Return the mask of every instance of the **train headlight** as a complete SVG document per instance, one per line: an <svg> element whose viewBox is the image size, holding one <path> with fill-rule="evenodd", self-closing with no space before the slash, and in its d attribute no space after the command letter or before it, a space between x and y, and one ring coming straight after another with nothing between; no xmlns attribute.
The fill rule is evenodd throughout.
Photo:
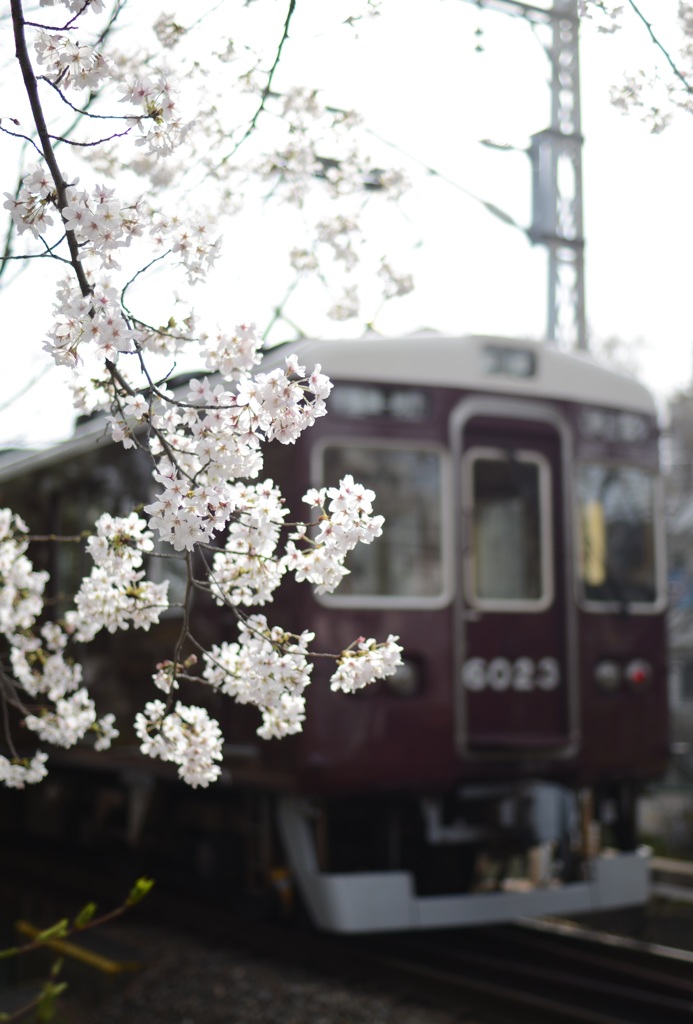
<svg viewBox="0 0 693 1024"><path fill-rule="evenodd" d="M618 662L610 659L604 659L596 664L594 671L594 678L599 689L605 692L613 692L619 687L622 677L622 672L621 667Z"/></svg>
<svg viewBox="0 0 693 1024"><path fill-rule="evenodd" d="M624 674L627 682L631 689L635 691L642 691L648 688L652 681L652 666L646 661L642 659L632 659L626 666Z"/></svg>
<svg viewBox="0 0 693 1024"><path fill-rule="evenodd" d="M387 687L396 695L400 697L411 697L418 693L421 688L421 676L418 666L413 662L405 658L400 666L399 666L394 674L386 677L384 681Z"/></svg>

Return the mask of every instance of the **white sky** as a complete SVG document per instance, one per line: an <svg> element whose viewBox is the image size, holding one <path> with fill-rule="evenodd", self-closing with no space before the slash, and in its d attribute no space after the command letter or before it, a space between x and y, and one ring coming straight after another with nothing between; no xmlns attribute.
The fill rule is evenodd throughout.
<svg viewBox="0 0 693 1024"><path fill-rule="evenodd" d="M373 133L374 156L405 168L416 186L400 205L375 214L397 270L414 272L417 288L411 297L393 302L377 315L374 325L384 333L395 334L426 326L459 333L475 332L542 337L545 329L546 259L544 250L530 245L523 233L497 221L461 188L495 204L526 226L530 218L530 165L524 152L494 152L477 144L484 137L526 148L531 134L549 126L548 62L533 31L524 20L478 9L460 0L384 0L382 16L360 24L357 38L337 25L334 8L350 9L346 0L300 0L276 88L283 89L290 83L320 88L328 104L360 110ZM693 325L690 310L693 213L690 160L693 149L693 119L682 113L668 130L655 137L635 117L625 118L608 104L609 85L620 80L624 71L651 66L656 55L642 26L632 23L614 36L598 36L589 25L582 29L582 113L587 315L590 332L597 338L644 339L638 355L643 379L661 396L689 384L693 370ZM233 239L242 239L242 258L223 265L212 282L208 305L232 323L255 318L262 326L290 283L281 239L289 230L283 220L260 205L229 227ZM0 405L42 364L39 343L50 321L51 293L34 274L31 282L0 296L6 372L0 377ZM50 376L0 414L0 446L22 436L35 444L70 431L69 399L59 397ZM286 309L306 332L361 333L360 323L342 327L321 316L327 302L319 287L302 286ZM672 24L677 0L641 0L646 15L655 12L662 25ZM459 189L427 174L402 154L409 154L458 183ZM285 3L274 3L273 13L284 11ZM385 150L376 136L397 148Z"/></svg>

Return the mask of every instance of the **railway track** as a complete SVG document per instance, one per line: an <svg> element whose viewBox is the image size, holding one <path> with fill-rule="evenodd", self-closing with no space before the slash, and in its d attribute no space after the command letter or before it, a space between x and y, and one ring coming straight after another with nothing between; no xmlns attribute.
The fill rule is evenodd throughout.
<svg viewBox="0 0 693 1024"><path fill-rule="evenodd" d="M529 922L516 926L363 937L329 936L284 925L269 925L236 919L228 911L160 891L137 911L137 918L180 930L182 943L204 941L243 948L282 964L288 963L356 984L396 992L417 1002L449 1010L460 1020L483 1024L652 1024L689 1024L693 1017L693 953L656 946L558 921ZM138 951L138 920L128 927L128 958ZM119 953L113 952L111 970L117 969ZM82 874L80 890L90 887Z"/></svg>
<svg viewBox="0 0 693 1024"><path fill-rule="evenodd" d="M420 998L428 987L449 1006L453 999L470 1000L482 1013L495 1021L576 1024L681 1024L693 1020L693 954L594 932L567 923L533 922L526 925L386 940L390 951L384 955L390 966L417 977L421 985Z"/></svg>
<svg viewBox="0 0 693 1024"><path fill-rule="evenodd" d="M183 943L212 940L239 947L282 965L292 964L361 988L391 991L414 1002L454 1012L460 1019L481 1024L624 1024L689 1024L693 1017L693 954L652 946L553 922L511 927L414 935L343 938L293 930L286 927L241 923L224 913L213 914L185 902L160 900L153 917L175 921ZM140 933L136 926L127 928L129 937L125 955L130 958L137 954ZM107 970L112 974L118 969L118 953ZM197 935L189 935L192 921L197 921ZM147 930L140 932L143 944L147 943ZM144 965L152 953L143 950Z"/></svg>
<svg viewBox="0 0 693 1024"><path fill-rule="evenodd" d="M651 861L652 883L652 892L655 897L693 904L693 862L661 857L653 857Z"/></svg>

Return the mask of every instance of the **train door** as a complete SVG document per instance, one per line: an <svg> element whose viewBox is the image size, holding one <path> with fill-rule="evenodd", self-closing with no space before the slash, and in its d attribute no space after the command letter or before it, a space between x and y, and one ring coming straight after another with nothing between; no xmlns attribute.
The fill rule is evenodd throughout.
<svg viewBox="0 0 693 1024"><path fill-rule="evenodd" d="M540 403L470 399L455 410L453 425L458 471L459 568L457 614L456 746L459 753L472 757L572 752L577 738L577 707L569 577L571 573L567 481L570 468L569 435L558 413Z"/></svg>

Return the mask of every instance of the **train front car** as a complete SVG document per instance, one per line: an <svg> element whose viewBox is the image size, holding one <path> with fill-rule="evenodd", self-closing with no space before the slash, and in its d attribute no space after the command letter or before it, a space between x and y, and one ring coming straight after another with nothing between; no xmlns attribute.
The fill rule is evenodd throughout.
<svg viewBox="0 0 693 1024"><path fill-rule="evenodd" d="M405 662L395 675L352 694L329 692L332 661L317 658L303 734L268 742L257 737L258 711L196 688L190 702L207 702L226 737L222 778L202 794L177 782L174 768L140 756L130 722L148 698L152 666L170 654L181 628L181 611L174 608L151 631L101 636L79 654L102 713L115 711L121 734L111 751L95 753L88 744L52 752L50 786L28 787L11 816L0 812L0 831L11 837L15 826L53 842L80 834L99 857L131 851L149 874L203 885L232 905L249 884L265 899L267 877L285 879L286 861L313 922L322 929L350 932L453 926L638 904L648 897L648 857L636 845L634 817L638 788L664 771L668 744L665 666L663 521L660 506L655 408L639 384L545 345L482 337L448 338L429 334L393 339L295 343L299 361L310 370L317 361L335 382L328 413L293 445L268 444L264 474L278 481L294 515L308 486L334 485L347 474L376 493L374 510L387 518L382 538L351 553L350 573L332 596L287 580L265 611L271 623L292 630L314 629L317 651L340 651L359 637L400 636ZM81 426L72 440L44 453L6 455L0 462L1 496L40 534L80 535L102 511L124 515L151 485L148 458L111 443L99 418ZM39 568L51 569L51 614L59 614L88 565L81 545L54 548L39 541L30 550ZM229 610L202 602L190 622L204 647L234 636ZM186 590L172 560L154 560L149 572L165 572L178 595ZM262 370L284 364L284 349L269 353Z"/></svg>
<svg viewBox="0 0 693 1024"><path fill-rule="evenodd" d="M635 802L639 786L665 771L668 739L665 663L665 576L655 407L644 387L585 360L539 345L494 338L424 335L392 340L370 336L359 341L306 344L300 360L318 359L335 383L328 416L312 429L292 468L294 484L333 485L347 473L376 492L375 509L387 517L383 537L350 561L351 574L335 594L291 603L316 632L323 649L340 649L358 634L401 636L406 662L397 675L354 695L330 694L317 669L304 733L267 752L291 770L299 793L278 798L280 830L294 876L313 919L324 929L349 932L451 926L638 904L648 898L647 852L635 847Z"/></svg>

